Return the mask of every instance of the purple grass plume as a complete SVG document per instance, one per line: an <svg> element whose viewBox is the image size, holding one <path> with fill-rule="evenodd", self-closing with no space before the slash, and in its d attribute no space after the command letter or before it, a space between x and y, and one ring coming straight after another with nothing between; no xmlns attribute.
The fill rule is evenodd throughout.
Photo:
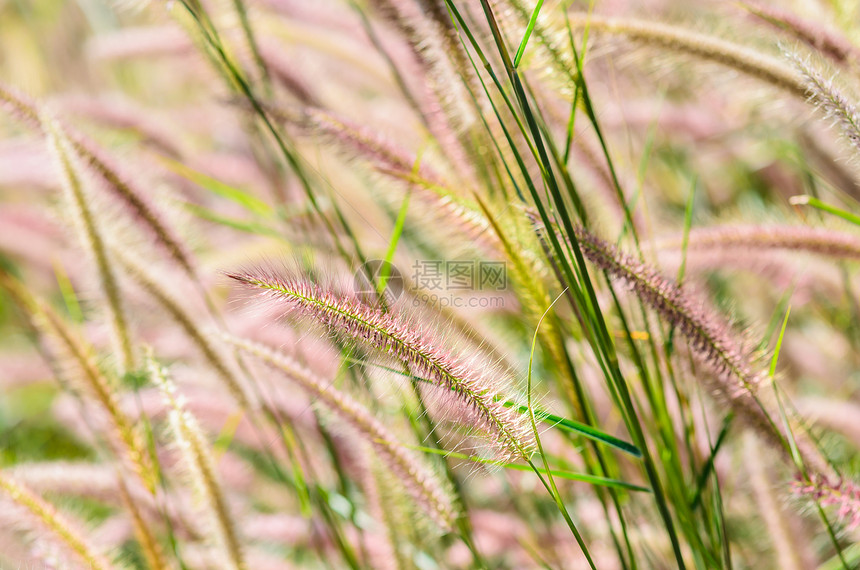
<svg viewBox="0 0 860 570"><path fill-rule="evenodd" d="M436 334L428 328L418 326L392 314L367 306L351 296L339 295L311 282L303 277L283 277L265 269L246 272L227 274L232 278L326 326L335 333L370 346L405 363L413 374L423 377L453 393L480 418L482 425L473 425L478 431L488 434L500 460L528 459L535 447L535 440L527 417L504 405L504 386L495 375L478 370L447 350Z"/></svg>
<svg viewBox="0 0 860 570"><path fill-rule="evenodd" d="M797 481L793 483L792 488L794 494L800 497L814 500L824 507L836 507L835 513L839 520L852 529L860 528L860 488L853 482L842 479L834 482L824 476L812 476L809 480Z"/></svg>

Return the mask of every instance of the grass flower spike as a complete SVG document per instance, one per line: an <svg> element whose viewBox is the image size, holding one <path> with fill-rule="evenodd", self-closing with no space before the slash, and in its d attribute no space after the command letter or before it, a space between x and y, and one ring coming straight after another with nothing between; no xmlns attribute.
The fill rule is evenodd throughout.
<svg viewBox="0 0 860 570"><path fill-rule="evenodd" d="M728 382L721 390L726 396L734 396L743 392L754 392L765 377L763 372L755 369L747 349L737 341L728 324L716 315L706 310L703 305L681 289L677 284L666 279L655 269L642 263L578 225L575 229L576 237L584 256L614 279L623 283L636 293L640 299L654 310L668 323L675 327L686 336L692 348L711 364L718 373L726 375ZM533 214L528 215L537 223Z"/></svg>
<svg viewBox="0 0 860 570"><path fill-rule="evenodd" d="M758 2L743 2L742 7L761 20L785 31L813 48L823 55L840 64L856 65L860 59L860 50L852 44L850 40L840 33L826 26L788 11Z"/></svg>
<svg viewBox="0 0 860 570"><path fill-rule="evenodd" d="M0 471L0 489L2 495L27 511L32 518L35 525L43 525L65 548L65 554L69 557L68 561L74 560L93 570L108 570L114 567L110 562L91 545L84 535L84 531L75 527L68 519L59 513L53 506L24 486Z"/></svg>
<svg viewBox="0 0 860 570"><path fill-rule="evenodd" d="M607 18L582 14L574 14L571 18L571 26L578 30L586 30L599 34L603 33L623 36L633 41L662 48L666 50L696 57L722 65L763 81L799 97L804 97L805 88L801 77L778 59L761 54L757 51L735 43L688 30L682 27L644 20Z"/></svg>
<svg viewBox="0 0 860 570"><path fill-rule="evenodd" d="M241 546L230 510L223 490L219 482L211 449L194 417L185 409L181 397L177 395L175 386L167 375L167 371L150 357L148 361L148 368L152 379L160 389L165 400L170 407L169 420L172 434L190 473L196 490L206 506L216 545L222 552L227 567L236 570L242 570L246 568Z"/></svg>
<svg viewBox="0 0 860 570"><path fill-rule="evenodd" d="M761 251L780 250L810 253L837 259L860 260L860 237L848 232L832 229L801 226L777 225L768 226L764 225L728 225L693 229L689 233L687 250L757 250ZM681 249L683 242L681 238L672 242L666 241L659 244L661 248Z"/></svg>
<svg viewBox="0 0 860 570"><path fill-rule="evenodd" d="M825 116L837 125L842 135L854 147L856 151L860 151L860 116L855 105L836 87L832 81L825 78L805 60L795 54L790 54L789 57L805 79L805 88L810 102L818 107Z"/></svg>
<svg viewBox="0 0 860 570"><path fill-rule="evenodd" d="M312 397L324 405L365 437L391 471L396 475L427 515L445 530L451 530L457 515L448 494L434 475L408 450L399 443L396 438L370 411L346 394L338 390L292 359L261 344L235 337L226 336L225 340L279 371Z"/></svg>
<svg viewBox="0 0 860 570"><path fill-rule="evenodd" d="M83 183L76 167L70 145L60 130L58 125L50 119L45 119L45 126L58 167L81 239L86 251L91 255L96 266L99 277L99 283L109 311L115 347L120 360L120 372L124 373L134 367L134 357L126 312L106 245L104 236L96 223L96 219L90 205L90 198L84 193Z"/></svg>
<svg viewBox="0 0 860 570"><path fill-rule="evenodd" d="M818 501L822 506L835 507L835 513L838 519L852 529L860 528L860 487L851 481L843 480L834 483L825 477L815 476L809 481L796 481L791 488L798 497Z"/></svg>
<svg viewBox="0 0 860 570"><path fill-rule="evenodd" d="M441 344L430 332L411 325L391 314L364 305L354 298L334 294L302 278L286 278L264 271L228 274L232 278L251 287L325 325L337 333L356 340L390 355L405 363L413 374L424 377L455 394L466 406L475 411L483 424L476 427L490 434L502 460L527 459L535 447L527 417L502 404L506 399L498 379L477 372L447 351L440 348Z"/></svg>

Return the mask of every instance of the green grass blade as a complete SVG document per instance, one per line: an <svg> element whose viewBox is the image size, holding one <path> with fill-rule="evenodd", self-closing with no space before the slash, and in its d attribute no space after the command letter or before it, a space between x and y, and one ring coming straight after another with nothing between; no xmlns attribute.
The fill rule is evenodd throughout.
<svg viewBox="0 0 860 570"><path fill-rule="evenodd" d="M273 208L264 201L245 191L227 184L191 168L175 160L162 156L160 160L167 169L206 190L240 205L252 214L263 217L271 217L274 213Z"/></svg>
<svg viewBox="0 0 860 570"><path fill-rule="evenodd" d="M734 415L730 412L724 419L719 433L708 457L697 479L696 491L691 501L691 510L696 510L700 505L703 492L708 479L713 471L716 457L727 437Z"/></svg>
<svg viewBox="0 0 860 570"><path fill-rule="evenodd" d="M794 435L785 407L779 386L774 380L777 362L790 313L791 307L789 306L786 311L769 369L769 374L778 406L780 418L786 431L790 451L797 468L804 478L809 478L808 473L799 453ZM849 568L842 548L831 524L827 517L820 500L816 499L815 504L816 510L822 522L844 568Z"/></svg>
<svg viewBox="0 0 860 570"><path fill-rule="evenodd" d="M539 410L535 410L535 416L537 420L549 424L553 427L585 437L605 444L638 458L642 457L641 451L633 444L620 439L587 425L576 421ZM523 405L508 401L503 403L507 407L515 408L521 413L528 413L528 408Z"/></svg>
<svg viewBox="0 0 860 570"><path fill-rule="evenodd" d="M380 269L379 280L377 284L377 291L381 296L384 291L390 276L391 263L398 244L399 240L402 235L405 224L407 214L411 195L410 191L405 197L399 211L385 257L385 262Z"/></svg>
<svg viewBox="0 0 860 570"><path fill-rule="evenodd" d="M523 38L516 53L513 64L515 68L519 66L520 63L529 40L534 30L544 0L539 0L530 18Z"/></svg>
<svg viewBox="0 0 860 570"><path fill-rule="evenodd" d="M772 381L775 376L778 358L782 347L783 340L791 310L790 304L786 310L781 328L770 364L769 371L769 377Z"/></svg>
<svg viewBox="0 0 860 570"><path fill-rule="evenodd" d="M855 225L860 226L860 216L854 214L826 203L819 199L808 195L794 196L788 201L795 206L807 205L817 209L834 215Z"/></svg>
<svg viewBox="0 0 860 570"><path fill-rule="evenodd" d="M220 215L205 207L186 202L182 203L182 207L197 217L230 228L247 233L256 234L271 237L282 238L281 234L274 229L265 225L253 222L249 222Z"/></svg>
<svg viewBox="0 0 860 570"><path fill-rule="evenodd" d="M71 281L67 273L61 263L55 259L52 264L54 269L55 276L60 292L65 304L71 320L76 323L82 323L84 319L83 313L78 298Z"/></svg>
<svg viewBox="0 0 860 570"><path fill-rule="evenodd" d="M564 479L585 482L600 486L631 490L633 491L651 493L650 489L646 487L614 479L563 470L548 470L536 466L537 471L542 474L547 474ZM520 471L533 472L533 467L529 465L502 462L446 450L419 446L407 446L408 448L427 453L458 459L467 460L483 464L496 466L508 469Z"/></svg>
<svg viewBox="0 0 860 570"><path fill-rule="evenodd" d="M698 183L695 178L691 184L690 193L685 210L681 258L681 263L678 274L678 283L682 284L685 276L690 231L692 223L694 204Z"/></svg>
<svg viewBox="0 0 860 570"><path fill-rule="evenodd" d="M535 472L556 503L557 507L575 538L591 568L596 569L592 557L559 492L545 453L537 426L532 404L532 376L535 352L540 326L555 304L566 292L566 288L546 309L538 322L532 339L528 366L527 397L529 416L537 447L538 454L544 466L542 469L535 466L530 459L526 458L529 468ZM542 479L541 474L547 474L547 482Z"/></svg>

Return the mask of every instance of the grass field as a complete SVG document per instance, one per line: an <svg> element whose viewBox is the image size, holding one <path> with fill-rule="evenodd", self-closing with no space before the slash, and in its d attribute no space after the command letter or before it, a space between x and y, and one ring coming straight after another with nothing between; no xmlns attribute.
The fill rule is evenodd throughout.
<svg viewBox="0 0 860 570"><path fill-rule="evenodd" d="M847 0L749 2L446 0L0 0L0 568L276 569L281 568L835 569L860 567L860 110L860 3Z"/></svg>

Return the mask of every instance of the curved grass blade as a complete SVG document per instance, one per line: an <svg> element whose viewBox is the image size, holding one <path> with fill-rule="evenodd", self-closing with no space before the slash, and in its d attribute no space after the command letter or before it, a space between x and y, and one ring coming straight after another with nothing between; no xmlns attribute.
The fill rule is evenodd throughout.
<svg viewBox="0 0 860 570"><path fill-rule="evenodd" d="M247 192L218 180L191 168L175 160L161 156L160 161L168 170L181 177L212 193L229 200L241 206L250 213L264 217L271 217L274 211L268 203Z"/></svg>
<svg viewBox="0 0 860 570"><path fill-rule="evenodd" d="M554 477L565 479L585 482L600 486L617 488L650 493L650 488L614 479L562 470L549 470L536 466L536 470L542 474L550 474ZM529 465L501 462L494 460L472 456L451 451L420 446L407 446L405 446L423 452L459 459L467 460L479 463L497 466L507 469L521 471L534 472L533 467Z"/></svg>
<svg viewBox="0 0 860 570"><path fill-rule="evenodd" d="M620 439L585 424L540 410L535 410L535 417L542 422L549 424L553 427L581 435L585 437L608 445L638 458L642 457L641 451L633 444ZM521 413L528 413L528 407L514 402L506 401L503 405L516 408Z"/></svg>
<svg viewBox="0 0 860 570"><path fill-rule="evenodd" d="M220 215L207 208L188 202L184 202L180 205L193 215L204 220L227 227L234 229L241 232L283 239L283 236L276 230L263 224L241 220Z"/></svg>
<svg viewBox="0 0 860 570"><path fill-rule="evenodd" d="M806 195L801 195L790 198L789 203L795 206L807 205L822 211L824 211L839 217L855 225L860 226L860 216L828 204L817 198Z"/></svg>

